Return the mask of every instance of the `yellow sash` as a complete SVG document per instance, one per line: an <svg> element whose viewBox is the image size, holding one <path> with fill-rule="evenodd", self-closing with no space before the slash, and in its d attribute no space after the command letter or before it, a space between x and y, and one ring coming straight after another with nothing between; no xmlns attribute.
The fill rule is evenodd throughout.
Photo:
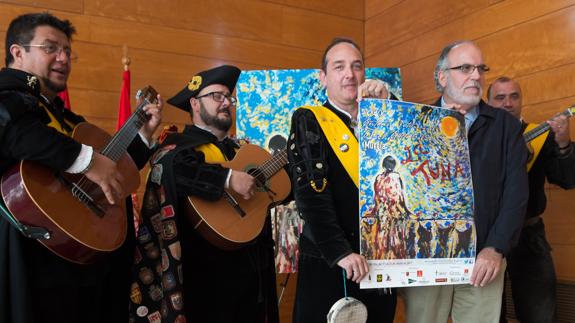
<svg viewBox="0 0 575 323"><path fill-rule="evenodd" d="M54 116L49 110L47 107L42 104L41 105L47 113L49 116L51 120L48 124L48 126L53 128L59 132L67 136L71 136L73 134L62 127L62 126ZM76 125L66 120L64 120L71 128L72 130L75 126Z"/></svg>
<svg viewBox="0 0 575 323"><path fill-rule="evenodd" d="M545 132L531 141L530 142L529 144L533 150L533 156L529 162L528 160L527 167L527 171L529 172L534 163L538 156L541 151L543 145L549 134L549 130ZM538 126L537 124L530 124L529 123L524 131L524 133L526 133Z"/></svg>
<svg viewBox="0 0 575 323"><path fill-rule="evenodd" d="M225 156L216 145L211 143L207 143L199 146L195 148L195 149L204 153L206 163L211 163L211 164L224 162L229 160L225 157Z"/></svg>
<svg viewBox="0 0 575 323"><path fill-rule="evenodd" d="M303 106L302 108L313 112L320 126L332 149L356 186L359 187L358 183L359 179L359 157L358 142L354 135L338 116L328 108L320 106Z"/></svg>

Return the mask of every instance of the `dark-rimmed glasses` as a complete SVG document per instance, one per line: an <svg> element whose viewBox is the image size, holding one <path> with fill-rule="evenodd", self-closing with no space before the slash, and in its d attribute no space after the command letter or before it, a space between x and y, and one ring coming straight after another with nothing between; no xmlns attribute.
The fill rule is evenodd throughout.
<svg viewBox="0 0 575 323"><path fill-rule="evenodd" d="M447 68L447 70L458 70L462 72L464 74L472 74L475 70L476 69L478 70L479 74L482 74L489 71L490 69L487 65L483 64L476 65L470 64L463 64L458 66Z"/></svg>
<svg viewBox="0 0 575 323"><path fill-rule="evenodd" d="M212 92L196 97L196 99L199 99L207 96L211 96L214 101L218 102L223 103L226 98L230 101L231 105L235 106L236 102L237 104L237 99L229 94L227 95L221 92Z"/></svg>

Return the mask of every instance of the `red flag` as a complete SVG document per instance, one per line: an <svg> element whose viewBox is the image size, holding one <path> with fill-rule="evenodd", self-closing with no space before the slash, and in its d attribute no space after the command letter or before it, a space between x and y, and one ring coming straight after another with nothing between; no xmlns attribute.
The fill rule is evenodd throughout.
<svg viewBox="0 0 575 323"><path fill-rule="evenodd" d="M120 103L119 107L117 125L116 130L119 130L128 119L131 114L130 91L131 75L128 69L124 70L122 78L123 78L120 96ZM139 207L138 198L136 193L132 193L131 196L133 207L134 222L136 234L137 234L140 222L139 212L138 211Z"/></svg>
<svg viewBox="0 0 575 323"><path fill-rule="evenodd" d="M123 78L120 97L120 104L118 113L118 117L116 130L119 130L131 115L130 92L130 82L131 76L129 70L125 70L123 73Z"/></svg>
<svg viewBox="0 0 575 323"><path fill-rule="evenodd" d="M58 93L58 95L62 100L64 103L64 107L69 110L71 110L71 107L70 100L67 88L66 87L63 91Z"/></svg>

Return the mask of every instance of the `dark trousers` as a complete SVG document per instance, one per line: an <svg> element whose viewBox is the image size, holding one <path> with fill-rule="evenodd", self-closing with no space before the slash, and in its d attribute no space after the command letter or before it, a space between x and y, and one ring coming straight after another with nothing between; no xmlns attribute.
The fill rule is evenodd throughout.
<svg viewBox="0 0 575 323"><path fill-rule="evenodd" d="M512 251L508 259L508 272L511 283L513 300L517 319L522 323L548 323L556 322L556 276L551 254L551 248L545 236L545 231L542 219L533 225L524 227L522 231L518 245Z"/></svg>
<svg viewBox="0 0 575 323"><path fill-rule="evenodd" d="M280 321L277 310L277 301L274 277L263 283L257 273L248 273L236 274L231 267L228 272L221 272L209 275L189 277L186 283L187 288L185 296L187 322L237 323L276 323Z"/></svg>
<svg viewBox="0 0 575 323"><path fill-rule="evenodd" d="M338 265L331 269L323 259L311 256L306 256L300 252L298 277L295 302L293 314L293 323L322 323L326 322L326 317L330 309L335 302L344 297L344 290L342 273L342 269ZM393 322L396 304L396 291L391 294L384 294L382 290L360 290L359 285L346 279L347 291L348 296L354 297L362 302L366 305L368 312L368 323L389 323Z"/></svg>
<svg viewBox="0 0 575 323"><path fill-rule="evenodd" d="M91 323L106 322L110 319L117 319L118 313L110 313L100 306L100 302L102 298L102 286L86 286L84 287L75 286L54 288L42 288L34 290L35 296L32 306L35 316L34 323L78 323L82 322ZM127 315L124 316L127 321Z"/></svg>

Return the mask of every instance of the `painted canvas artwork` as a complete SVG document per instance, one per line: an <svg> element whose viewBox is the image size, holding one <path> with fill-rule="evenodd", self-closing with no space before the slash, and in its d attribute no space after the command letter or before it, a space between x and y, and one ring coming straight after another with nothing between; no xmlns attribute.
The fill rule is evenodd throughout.
<svg viewBox="0 0 575 323"><path fill-rule="evenodd" d="M276 248L275 258L276 270L279 273L292 273L297 271L299 255L298 240L303 228L303 222L298 213L297 208L293 202L287 205L279 205L271 210L272 224L272 236L275 242Z"/></svg>
<svg viewBox="0 0 575 323"><path fill-rule="evenodd" d="M361 253L367 258L370 265L370 273L362 283L362 288L417 286L461 283L469 279L475 256L475 229L473 221L473 190L465 126L463 116L452 110L405 102L372 99L360 102L360 133L359 137L360 153L360 215Z"/></svg>
<svg viewBox="0 0 575 323"><path fill-rule="evenodd" d="M318 69L292 69L288 70L264 70L242 71L236 87L238 102L236 110L236 133L238 138L243 138L270 151L272 154L285 149L290 128L291 117L294 110L301 106L310 105L322 105L327 99L325 91L320 82ZM279 273L297 272L298 239L303 223L293 202L287 206L283 206L272 211L274 226L274 236L276 240L276 268ZM402 97L400 70L396 68L366 68L366 78L384 80L389 86L390 91L397 97Z"/></svg>
<svg viewBox="0 0 575 323"><path fill-rule="evenodd" d="M286 142L277 137L288 138L291 116L294 110L301 106L308 105L322 105L327 99L325 91L320 82L318 69L291 69L289 70L264 70L242 71L236 87L238 101L236 115L237 115L236 128L238 138L247 138L253 143L272 151ZM400 98L402 94L400 72L398 68L366 68L366 78L381 79L389 85L390 91Z"/></svg>

